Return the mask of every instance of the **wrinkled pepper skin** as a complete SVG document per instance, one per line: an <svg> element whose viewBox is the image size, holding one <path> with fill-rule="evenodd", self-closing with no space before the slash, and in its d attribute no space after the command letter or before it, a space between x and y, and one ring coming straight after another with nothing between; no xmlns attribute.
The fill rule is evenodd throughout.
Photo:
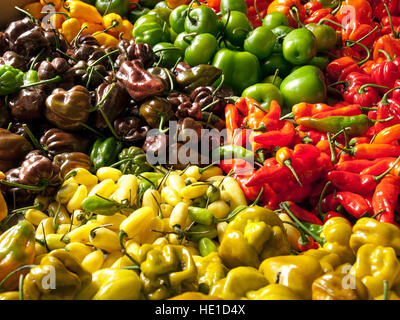
<svg viewBox="0 0 400 320"><path fill-rule="evenodd" d="M199 292L200 291L204 293L208 293L211 287L218 281L226 277L228 270L223 264L220 258L216 252L214 252L204 257L197 256L193 256L198 272Z"/></svg>
<svg viewBox="0 0 400 320"><path fill-rule="evenodd" d="M250 267L245 267L237 267L230 270L225 278L217 282L210 290L210 295L219 297L225 300L238 300L246 297L246 292L257 290L267 285L268 285L268 280L256 268Z"/></svg>
<svg viewBox="0 0 400 320"><path fill-rule="evenodd" d="M331 272L332 272L342 263L339 255L335 253L330 252L327 250L323 248L320 248L316 249L309 249L301 254L311 256L317 259L320 263L322 269L323 269L324 273Z"/></svg>
<svg viewBox="0 0 400 320"><path fill-rule="evenodd" d="M241 211L229 224L220 245L218 252L225 265L231 268L242 266L251 266L257 268L264 259L275 256L289 254L290 252L290 245L283 224L277 215L272 211L266 208L255 206Z"/></svg>
<svg viewBox="0 0 400 320"><path fill-rule="evenodd" d="M350 246L355 253L359 250L359 248L365 244L371 244L378 245L386 247L390 247L394 249L396 253L396 255L400 255L400 232L399 228L392 224L388 223L380 222L374 219L370 218L360 218L353 227L353 232L350 239Z"/></svg>
<svg viewBox="0 0 400 320"><path fill-rule="evenodd" d="M358 249L356 261L350 271L350 274L355 276L362 281L367 288L371 296L374 298L383 294L384 290L384 286L383 282L384 280L388 281L388 286L389 290L400 281L400 263L393 248L376 245L371 243L369 244L365 244Z"/></svg>
<svg viewBox="0 0 400 320"><path fill-rule="evenodd" d="M143 291L147 299L154 300L159 300L169 298L187 291L197 291L197 269L194 261L189 251L186 247L179 245L166 245L162 247L149 245L145 245L141 247L139 255L141 273L140 276L143 286Z"/></svg>
<svg viewBox="0 0 400 320"><path fill-rule="evenodd" d="M41 259L40 265L33 268L31 270L24 280L23 294L25 300L72 300L81 289L91 282L91 274L82 267L79 263L70 253L63 249L58 249L52 251ZM55 276L55 289L46 288L41 284L49 282L49 280L45 280L49 277L50 272L54 272Z"/></svg>
<svg viewBox="0 0 400 320"><path fill-rule="evenodd" d="M339 256L343 263L354 263L354 254L350 246L350 239L352 232L352 228L348 221L344 218L339 217L335 217L328 220L324 225L321 235L326 241L323 246L324 249L331 253L335 253Z"/></svg>
<svg viewBox="0 0 400 320"><path fill-rule="evenodd" d="M179 72L176 77L176 81L178 85L181 90L187 93L191 93L195 88L202 86L207 86L211 85L221 76L222 72L219 68L211 65L201 64L186 70Z"/></svg>
<svg viewBox="0 0 400 320"><path fill-rule="evenodd" d="M111 165L116 162L117 157L119 152L121 151L123 146L122 142L113 137L105 138L100 138L96 140L92 148L90 156L93 165L96 170L99 168L104 167Z"/></svg>
<svg viewBox="0 0 400 320"><path fill-rule="evenodd" d="M337 270L326 273L313 281L312 288L312 299L315 300L369 300L369 295L368 290L364 284L357 278L354 279L354 286L349 285L343 286L347 279L344 277L348 277L348 273L342 272L338 268Z"/></svg>
<svg viewBox="0 0 400 320"><path fill-rule="evenodd" d="M106 268L97 271L92 274L92 280L89 285L83 288L76 297L77 300L138 300L142 298L141 290L142 286L140 279L136 272L131 270L112 268Z"/></svg>
<svg viewBox="0 0 400 320"><path fill-rule="evenodd" d="M23 221L9 229L0 236L0 280L2 280L12 271L22 266L32 264L35 256L35 230L33 225L27 221ZM21 272L14 275L4 283L3 288L6 290L13 290L17 288L18 284L18 279Z"/></svg>
<svg viewBox="0 0 400 320"><path fill-rule="evenodd" d="M300 298L289 288L288 287L281 284L270 284L258 290L248 292L246 296L250 300L300 300Z"/></svg>
<svg viewBox="0 0 400 320"><path fill-rule="evenodd" d="M264 275L270 283L277 283L282 284L288 287L302 299L310 300L312 296L311 286L314 280L324 273L318 260L313 257L305 255L296 255L298 256L289 255L287 256L279 256L266 259L261 264L259 269Z"/></svg>
<svg viewBox="0 0 400 320"><path fill-rule="evenodd" d="M140 174L144 172L149 172L153 170L148 164L146 160L146 156L142 149L138 147L132 146L133 147L126 148L121 151L118 156L118 161L127 160L127 162L122 163L120 166L120 170L125 174L132 174L136 175Z"/></svg>

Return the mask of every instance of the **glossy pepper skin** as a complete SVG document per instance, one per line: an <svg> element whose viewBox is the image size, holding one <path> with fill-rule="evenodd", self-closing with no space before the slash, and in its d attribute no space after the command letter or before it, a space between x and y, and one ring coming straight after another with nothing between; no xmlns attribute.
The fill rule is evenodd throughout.
<svg viewBox="0 0 400 320"><path fill-rule="evenodd" d="M132 270L128 270L113 268L105 268L92 273L92 281L77 294L76 299L79 300L138 300L142 298L141 290L142 284L136 272Z"/></svg>
<svg viewBox="0 0 400 320"><path fill-rule="evenodd" d="M182 91L186 93L190 93L198 87L203 86L209 86L213 84L221 75L223 71L217 66L201 64L194 67L184 70L180 71L176 76L176 81L179 87Z"/></svg>
<svg viewBox="0 0 400 320"><path fill-rule="evenodd" d="M99 168L111 165L111 164L115 163L119 152L121 151L123 146L122 142L114 137L107 138L98 138L93 145L90 155L91 160L93 165L96 170Z"/></svg>
<svg viewBox="0 0 400 320"><path fill-rule="evenodd" d="M133 32L132 34L135 40L135 43L146 43L153 46L160 42L166 42L170 41L170 34L167 27L167 23L163 21L156 16L147 14L140 18L135 22Z"/></svg>
<svg viewBox="0 0 400 320"><path fill-rule="evenodd" d="M373 244L377 246L390 247L394 249L396 253L396 255L400 255L400 232L398 228L394 225L389 223L381 222L371 218L360 218L353 227L353 232L350 239L350 246L354 252L357 252L360 247L365 244Z"/></svg>
<svg viewBox="0 0 400 320"><path fill-rule="evenodd" d="M184 26L186 32L191 33L195 32L196 33L209 33L216 36L219 30L218 18L215 12L210 8L205 6L201 6L190 10L187 15Z"/></svg>
<svg viewBox="0 0 400 320"><path fill-rule="evenodd" d="M271 102L274 100L280 105L283 105L283 98L281 93L279 89L275 86L271 84L267 83L259 83L246 88L242 93L242 97L247 97L252 98L258 102L264 110L269 110Z"/></svg>
<svg viewBox="0 0 400 320"><path fill-rule="evenodd" d="M24 299L29 300L64 300L62 299L72 300L81 289L91 282L91 274L82 267L72 254L63 249L57 249L44 256L41 260L39 265L31 269L30 273L25 277L23 291ZM56 289L45 288L41 285L49 273L49 268L54 268L55 274L55 285Z"/></svg>
<svg viewBox="0 0 400 320"><path fill-rule="evenodd" d="M312 104L325 102L326 98L326 90L325 77L319 68L310 65L301 67L290 74L282 81L280 88L282 94L287 108L292 108L293 105L302 102L310 103Z"/></svg>
<svg viewBox="0 0 400 320"><path fill-rule="evenodd" d="M286 286L302 299L311 299L312 294L311 287L312 283L315 279L323 274L323 270L318 260L311 256L303 255L294 256L288 255L286 256L279 256L266 259L260 265L259 269L264 275L270 283L275 283L282 284Z"/></svg>
<svg viewBox="0 0 400 320"><path fill-rule="evenodd" d="M237 300L245 298L248 292L257 290L264 287L268 285L268 281L263 274L259 272L255 267L242 266L231 269L228 273L226 277L220 280L213 285L210 290L210 295L215 296L221 298L225 300Z"/></svg>
<svg viewBox="0 0 400 320"><path fill-rule="evenodd" d="M40 139L40 143L47 152L53 157L60 153L73 152L81 152L85 153L87 151L88 143L88 139L72 134L56 128L53 128L48 130L44 133Z"/></svg>
<svg viewBox="0 0 400 320"><path fill-rule="evenodd" d="M123 17L127 15L129 8L129 0L109 0L111 1L103 0L96 0L95 4L97 9L100 13L103 16L110 13L116 13Z"/></svg>
<svg viewBox="0 0 400 320"><path fill-rule="evenodd" d="M224 83L232 87L235 92L240 93L246 88L260 81L261 74L260 65L257 57L249 52L239 52L224 48L219 50L214 57L212 65L222 70L224 77Z"/></svg>
<svg viewBox="0 0 400 320"><path fill-rule="evenodd" d="M235 46L242 47L245 40L249 32L253 30L252 24L245 13L238 11L232 11L222 16L221 21L224 27L224 33L225 37L231 44Z"/></svg>
<svg viewBox="0 0 400 320"><path fill-rule="evenodd" d="M223 264L221 258L219 257L217 252L214 252L204 257L197 256L193 256L198 271L198 275L199 291L208 294L211 287L218 281L226 277L228 270Z"/></svg>
<svg viewBox="0 0 400 320"><path fill-rule="evenodd" d="M373 244L365 244L358 249L357 254L357 258L350 273L360 279L368 289L370 295L374 298L383 294L384 288L383 282L384 280L388 281L388 287L389 289L400 282L400 263L393 248Z"/></svg>
<svg viewBox="0 0 400 320"><path fill-rule="evenodd" d="M53 161L60 169L60 174L61 178L64 178L66 174L72 170L78 168L82 168L90 171L91 165L91 161L89 157L86 153L76 152L67 152L58 154L54 157Z"/></svg>
<svg viewBox="0 0 400 320"><path fill-rule="evenodd" d="M60 88L55 89L46 99L46 106L44 114L46 119L61 129L69 131L75 131L81 129L79 122L85 123L88 119L89 115L89 109L91 106L91 97L89 92L84 86L76 86L67 91Z"/></svg>
<svg viewBox="0 0 400 320"><path fill-rule="evenodd" d="M0 128L0 169L4 172L12 168L13 164L17 161L22 160L25 155L32 150L32 146L24 136L18 135L13 133L6 129Z"/></svg>
<svg viewBox="0 0 400 320"><path fill-rule="evenodd" d="M304 65L309 61L316 55L317 51L317 43L316 39L314 35L309 29L304 28L300 28L292 31L285 37L282 48L284 58L290 62L295 65Z"/></svg>
<svg viewBox="0 0 400 320"><path fill-rule="evenodd" d="M142 103L139 110L140 114L152 128L159 128L160 126L160 131L164 125L172 118L174 114L172 110L171 104L165 99L158 97L154 97L147 100Z"/></svg>
<svg viewBox="0 0 400 320"><path fill-rule="evenodd" d="M4 279L8 274L17 268L26 265L33 264L35 253L35 232L34 227L29 221L23 221L10 228L0 236L0 247L1 253L0 257L1 261L0 274L0 279ZM21 272L19 272L6 281L3 286L5 290L13 290L17 288L18 284L18 278Z"/></svg>
<svg viewBox="0 0 400 320"><path fill-rule="evenodd" d="M171 245L159 246L145 245L140 248L139 256L139 260L141 272L140 276L143 286L143 291L147 299L154 300L158 300L168 298L187 291L197 291L197 269L194 261L188 249L180 245Z"/></svg>
<svg viewBox="0 0 400 320"><path fill-rule="evenodd" d="M142 149L134 146L127 148L123 149L118 155L118 161L128 160L120 165L120 170L124 173L137 175L142 173L151 171L153 169L146 163L146 156Z"/></svg>
<svg viewBox="0 0 400 320"><path fill-rule="evenodd" d="M220 245L218 252L224 263L227 267L247 266L258 267L262 260L277 255L288 254L290 251L290 245L282 223L279 218L275 213L268 209L256 206L250 207L238 213L234 220L230 222L226 230Z"/></svg>

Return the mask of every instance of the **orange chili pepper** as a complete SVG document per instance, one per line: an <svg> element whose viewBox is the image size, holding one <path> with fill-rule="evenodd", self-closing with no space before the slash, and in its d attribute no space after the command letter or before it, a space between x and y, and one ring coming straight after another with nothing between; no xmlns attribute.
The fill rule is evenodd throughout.
<svg viewBox="0 0 400 320"><path fill-rule="evenodd" d="M361 110L360 105L350 105L340 108L338 108L328 111L317 113L313 115L314 118L319 119L325 118L331 116L353 116L362 114Z"/></svg>
<svg viewBox="0 0 400 320"><path fill-rule="evenodd" d="M314 116L314 115L322 112L334 110L334 108L326 104L321 103L315 104L311 104L303 102L298 104L297 104L292 107L292 112L295 119L298 118L310 116Z"/></svg>
<svg viewBox="0 0 400 320"><path fill-rule="evenodd" d="M390 127L385 128L378 133L375 138L373 142L373 144L391 144L391 143L400 139L400 124L397 124Z"/></svg>
<svg viewBox="0 0 400 320"><path fill-rule="evenodd" d="M387 157L398 157L400 154L400 146L389 144L359 144L354 146L352 150L352 156L356 159L373 159Z"/></svg>
<svg viewBox="0 0 400 320"><path fill-rule="evenodd" d="M268 6L267 13L276 12L280 12L286 15L289 21L289 25L294 28L298 27L300 23L304 21L306 15L306 11L300 0L275 0Z"/></svg>
<svg viewBox="0 0 400 320"><path fill-rule="evenodd" d="M292 165L292 163L294 155L294 151L286 147L281 147L276 153L276 160L281 164L289 168L289 169L300 186L302 186L302 184L295 170Z"/></svg>

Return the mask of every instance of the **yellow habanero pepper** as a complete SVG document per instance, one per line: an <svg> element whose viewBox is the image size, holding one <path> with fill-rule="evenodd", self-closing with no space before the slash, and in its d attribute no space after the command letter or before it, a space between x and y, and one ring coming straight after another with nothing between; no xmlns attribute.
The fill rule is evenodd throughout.
<svg viewBox="0 0 400 320"><path fill-rule="evenodd" d="M89 234L89 242L95 247L103 250L109 252L117 251L121 250L121 248L118 235L117 233L104 227L97 227L99 228L92 229L90 233Z"/></svg>
<svg viewBox="0 0 400 320"><path fill-rule="evenodd" d="M110 47L115 47L118 45L119 41L118 39L111 35L104 32L99 32L92 35L98 41L101 46Z"/></svg>
<svg viewBox="0 0 400 320"><path fill-rule="evenodd" d="M384 290L384 280L388 281L388 289L390 289L400 281L400 263L393 248L389 247L385 247L373 244L365 244L357 250L357 258L355 263L349 273L360 279L368 289L370 295L374 298L383 294Z"/></svg>
<svg viewBox="0 0 400 320"><path fill-rule="evenodd" d="M114 13L110 13L103 16L103 24L106 30L110 33L114 35L117 35L122 31L123 27L123 21L122 17L118 14Z"/></svg>
<svg viewBox="0 0 400 320"><path fill-rule="evenodd" d="M125 19L124 19L122 23L122 34L121 38L126 40L130 40L133 39L132 33L133 31L134 26L133 25L129 20Z"/></svg>
<svg viewBox="0 0 400 320"><path fill-rule="evenodd" d="M99 24L82 20L80 20L81 24L82 32L82 34L92 34L103 30L103 26Z"/></svg>
<svg viewBox="0 0 400 320"><path fill-rule="evenodd" d="M60 0L40 0L40 4L43 6L49 5L55 7L53 8L57 11L61 8L62 4L62 1Z"/></svg>
<svg viewBox="0 0 400 320"><path fill-rule="evenodd" d="M78 19L74 18L70 18L63 22L61 28L61 32L64 36L67 42L70 43L73 41L78 34L81 29L81 25Z"/></svg>
<svg viewBox="0 0 400 320"><path fill-rule="evenodd" d="M85 19L86 21L93 22L98 24L102 24L102 17L101 15L95 7L84 2L75 0L69 0L67 3L67 8L71 17L74 18L81 19Z"/></svg>
<svg viewBox="0 0 400 320"><path fill-rule="evenodd" d="M79 263L81 263L87 255L93 252L93 248L87 245L80 242L69 242L64 249L70 253Z"/></svg>
<svg viewBox="0 0 400 320"><path fill-rule="evenodd" d="M35 2L25 5L23 9L31 14L36 20L40 20L44 15L42 12L42 9L43 5L39 2Z"/></svg>
<svg viewBox="0 0 400 320"><path fill-rule="evenodd" d="M83 260L81 264L83 268L91 273L92 273L100 269L101 269L102 266L104 262L104 255L102 251L100 250L95 250L87 255Z"/></svg>

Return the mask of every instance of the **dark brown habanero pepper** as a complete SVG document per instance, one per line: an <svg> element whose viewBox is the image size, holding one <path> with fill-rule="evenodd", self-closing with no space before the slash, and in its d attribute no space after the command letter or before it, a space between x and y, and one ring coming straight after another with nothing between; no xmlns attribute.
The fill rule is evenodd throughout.
<svg viewBox="0 0 400 320"><path fill-rule="evenodd" d="M27 70L27 62L25 58L21 55L13 51L6 51L0 58L0 64L8 65L20 70L25 71Z"/></svg>
<svg viewBox="0 0 400 320"><path fill-rule="evenodd" d="M5 172L6 171L13 167L14 164L22 159L28 152L32 150L32 146L25 137L12 133L6 129L0 128L0 170Z"/></svg>
<svg viewBox="0 0 400 320"><path fill-rule="evenodd" d="M208 86L213 84L222 74L222 70L219 69L211 65L206 65L202 64L197 66L196 66L181 72L177 72L176 81L178 86L183 92L190 93L196 88L202 86Z"/></svg>
<svg viewBox="0 0 400 320"><path fill-rule="evenodd" d="M67 152L65 153L58 154L54 157L53 162L54 164L60 167L60 175L62 179L72 170L78 168L83 168L90 171L91 163L90 157L87 154L79 152Z"/></svg>
<svg viewBox="0 0 400 320"><path fill-rule="evenodd" d="M10 97L9 104L12 116L21 121L27 121L38 120L42 118L45 105L46 94L44 90L40 89L37 87L30 87L21 90Z"/></svg>
<svg viewBox="0 0 400 320"><path fill-rule="evenodd" d="M113 125L117 135L121 136L125 142L136 142L145 140L148 132L150 130L150 126L146 125L143 125L142 121L140 118L133 116L127 117L122 117L115 120Z"/></svg>
<svg viewBox="0 0 400 320"><path fill-rule="evenodd" d="M174 116L170 102L166 99L159 97L153 97L143 102L140 107L140 114L152 128L159 128L160 132L163 132L163 128L166 123Z"/></svg>

